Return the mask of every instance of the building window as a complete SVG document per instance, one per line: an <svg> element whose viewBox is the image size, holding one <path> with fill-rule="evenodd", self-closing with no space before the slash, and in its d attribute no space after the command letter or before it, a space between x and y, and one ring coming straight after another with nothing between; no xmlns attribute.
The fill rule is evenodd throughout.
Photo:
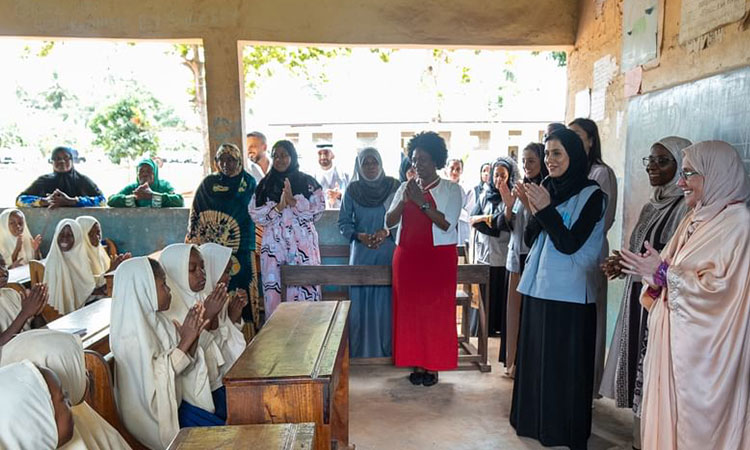
<svg viewBox="0 0 750 450"><path fill-rule="evenodd" d="M378 136L378 132L357 132L356 135L358 148L362 148L375 146Z"/></svg>
<svg viewBox="0 0 750 450"><path fill-rule="evenodd" d="M489 150L490 138L490 131L471 131L470 134L471 145L473 150L481 150L479 151Z"/></svg>
<svg viewBox="0 0 750 450"><path fill-rule="evenodd" d="M295 146L296 147L299 143L299 133L286 133L285 135L285 139L291 141Z"/></svg>
<svg viewBox="0 0 750 450"><path fill-rule="evenodd" d="M331 133L313 133L312 136L313 145L324 144L331 144L333 139L333 134Z"/></svg>
<svg viewBox="0 0 750 450"><path fill-rule="evenodd" d="M508 154L513 160L517 161L518 159L518 155L519 147L517 146L509 146L508 149Z"/></svg>
<svg viewBox="0 0 750 450"><path fill-rule="evenodd" d="M520 130L509 130L508 132L508 136L520 136L522 135L522 131Z"/></svg>
<svg viewBox="0 0 750 450"><path fill-rule="evenodd" d="M408 151L407 149L409 140L413 137L416 133L412 131L402 131L401 134L401 140L400 138L401 145L401 149L403 153L403 154L408 156Z"/></svg>

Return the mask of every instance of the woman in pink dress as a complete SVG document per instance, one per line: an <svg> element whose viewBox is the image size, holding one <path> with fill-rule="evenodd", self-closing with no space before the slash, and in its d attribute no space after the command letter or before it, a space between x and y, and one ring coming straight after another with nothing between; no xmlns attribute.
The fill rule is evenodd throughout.
<svg viewBox="0 0 750 450"><path fill-rule="evenodd" d="M248 208L251 218L264 229L261 248L261 269L266 321L281 302L280 265L319 265L321 261L317 233L314 224L321 216L325 208L325 201L321 187L313 177L300 171L296 149L290 141L284 140L275 143L272 149L272 167L268 174L260 181ZM321 297L320 286L288 286L286 301L319 301Z"/></svg>
<svg viewBox="0 0 750 450"><path fill-rule="evenodd" d="M414 385L432 386L438 382L438 371L456 369L458 360L455 297L457 277L457 226L462 206L462 190L457 184L439 177L436 171L446 164L447 150L443 138L433 132L423 132L413 137L408 144L409 156L417 172L417 178L404 183L400 186L386 215L386 227L396 227L396 248L393 259L393 357L396 366L415 367L409 378Z"/></svg>

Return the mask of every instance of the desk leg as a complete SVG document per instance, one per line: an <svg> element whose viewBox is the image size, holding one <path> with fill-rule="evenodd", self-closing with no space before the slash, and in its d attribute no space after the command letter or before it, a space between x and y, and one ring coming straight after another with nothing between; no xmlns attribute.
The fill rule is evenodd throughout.
<svg viewBox="0 0 750 450"><path fill-rule="evenodd" d="M336 442L336 449L350 449L348 438L349 434L349 353L348 335L342 339L346 344L340 364L341 368L338 377L337 384L335 388L332 413L331 418L331 439Z"/></svg>
<svg viewBox="0 0 750 450"><path fill-rule="evenodd" d="M489 300L489 284L485 284L480 286L479 293L480 298L479 305L479 319L478 342L478 352L481 359L479 363L479 368L481 372L488 372L492 369L488 362L488 328Z"/></svg>

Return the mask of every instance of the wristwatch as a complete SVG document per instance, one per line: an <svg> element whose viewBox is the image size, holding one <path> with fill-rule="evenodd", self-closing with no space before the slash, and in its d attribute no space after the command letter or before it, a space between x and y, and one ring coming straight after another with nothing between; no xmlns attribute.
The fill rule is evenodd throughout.
<svg viewBox="0 0 750 450"><path fill-rule="evenodd" d="M425 202L420 205L420 209L423 211L426 211L430 209L430 205L429 202Z"/></svg>

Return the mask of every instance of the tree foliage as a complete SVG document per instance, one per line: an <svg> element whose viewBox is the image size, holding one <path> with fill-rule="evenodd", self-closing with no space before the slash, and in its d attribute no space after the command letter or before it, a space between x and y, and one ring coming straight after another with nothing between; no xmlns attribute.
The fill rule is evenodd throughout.
<svg viewBox="0 0 750 450"><path fill-rule="evenodd" d="M157 131L158 125L174 126L180 122L169 109L164 109L159 101L152 96L132 94L104 108L92 117L89 123L89 127L94 134L95 138L92 143L102 148L113 163L119 164L122 159L135 159L145 154L155 155L159 142Z"/></svg>

